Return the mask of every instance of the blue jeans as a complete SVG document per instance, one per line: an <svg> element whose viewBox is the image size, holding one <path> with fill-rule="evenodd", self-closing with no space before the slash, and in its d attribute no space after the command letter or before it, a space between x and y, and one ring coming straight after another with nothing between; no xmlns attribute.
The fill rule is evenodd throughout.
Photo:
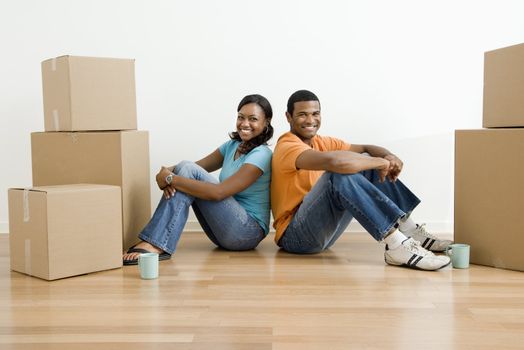
<svg viewBox="0 0 524 350"><path fill-rule="evenodd" d="M377 170L368 170L355 174L342 174L325 172L304 199L278 243L281 248L291 253L317 253L326 249L333 245L349 224L353 217L378 241L381 240L406 213L410 213L421 201L400 181L392 182L386 181L380 184Z"/></svg>
<svg viewBox="0 0 524 350"><path fill-rule="evenodd" d="M146 241L170 254L174 252L188 217L189 207L192 206L196 216L204 231L213 243L222 248L229 250L247 250L255 248L265 236L264 230L260 226L232 196L220 201L210 201L197 198L177 190L174 196L166 200L163 195L151 220L142 231L139 236L141 240ZM194 162L184 161L175 166L174 173L180 176L206 182L219 183L214 177Z"/></svg>

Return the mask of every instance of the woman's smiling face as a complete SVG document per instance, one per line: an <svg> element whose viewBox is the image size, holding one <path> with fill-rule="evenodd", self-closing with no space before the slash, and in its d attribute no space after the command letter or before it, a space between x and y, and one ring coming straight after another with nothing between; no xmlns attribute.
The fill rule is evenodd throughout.
<svg viewBox="0 0 524 350"><path fill-rule="evenodd" d="M267 124L265 114L262 108L258 104L254 103L250 103L241 107L241 108L238 112L236 124L236 130L243 142L248 141L256 137L262 133Z"/></svg>

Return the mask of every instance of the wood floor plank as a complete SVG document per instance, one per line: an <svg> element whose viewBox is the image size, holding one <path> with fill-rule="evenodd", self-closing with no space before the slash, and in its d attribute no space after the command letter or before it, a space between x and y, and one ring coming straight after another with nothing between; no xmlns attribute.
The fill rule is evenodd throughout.
<svg viewBox="0 0 524 350"><path fill-rule="evenodd" d="M105 349L259 350L416 349L522 349L524 342L524 273L473 265L470 269L459 270L448 267L438 272L418 271L384 265L383 248L364 233L344 234L331 250L315 255L293 255L279 250L268 236L255 251L233 252L216 249L203 233L184 234L173 259L160 263L160 278L156 280L141 280L136 265L50 282L9 271L8 235L0 235L0 349L56 349L60 350Z"/></svg>

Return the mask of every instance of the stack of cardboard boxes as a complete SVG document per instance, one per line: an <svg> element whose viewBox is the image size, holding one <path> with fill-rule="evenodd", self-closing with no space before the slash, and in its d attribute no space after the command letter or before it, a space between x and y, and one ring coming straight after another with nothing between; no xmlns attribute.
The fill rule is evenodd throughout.
<svg viewBox="0 0 524 350"><path fill-rule="evenodd" d="M485 52L484 81L483 130L457 130L455 136L455 221L454 226L455 242L471 244L471 263L509 269L524 271L524 211L524 44Z"/></svg>
<svg viewBox="0 0 524 350"><path fill-rule="evenodd" d="M13 189L9 191L11 266L13 270L50 280L122 266L121 252L137 241L137 236L151 216L148 131L137 131L134 60L69 56L62 56L42 62L45 132L34 132L31 136L33 189Z"/></svg>

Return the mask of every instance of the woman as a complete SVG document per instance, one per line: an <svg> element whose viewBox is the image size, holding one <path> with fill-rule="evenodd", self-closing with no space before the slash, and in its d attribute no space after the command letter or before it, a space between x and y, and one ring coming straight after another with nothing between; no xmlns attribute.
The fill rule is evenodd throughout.
<svg viewBox="0 0 524 350"><path fill-rule="evenodd" d="M246 250L255 248L269 231L269 215L270 205L269 190L271 175L271 151L267 146L267 141L273 136L273 129L271 125L272 111L271 105L265 97L256 94L243 97L237 109L236 131L229 134L231 139L206 157L196 162L183 161L175 166L168 168L162 167L156 178L157 184L164 194L152 218L139 235L141 242L128 250L123 257L124 265L136 265L140 253L153 252L158 253L160 260L169 259L175 250L188 216L189 206L192 206L196 216L204 231L213 243L220 247L230 250ZM218 182L210 173L221 168Z"/></svg>

